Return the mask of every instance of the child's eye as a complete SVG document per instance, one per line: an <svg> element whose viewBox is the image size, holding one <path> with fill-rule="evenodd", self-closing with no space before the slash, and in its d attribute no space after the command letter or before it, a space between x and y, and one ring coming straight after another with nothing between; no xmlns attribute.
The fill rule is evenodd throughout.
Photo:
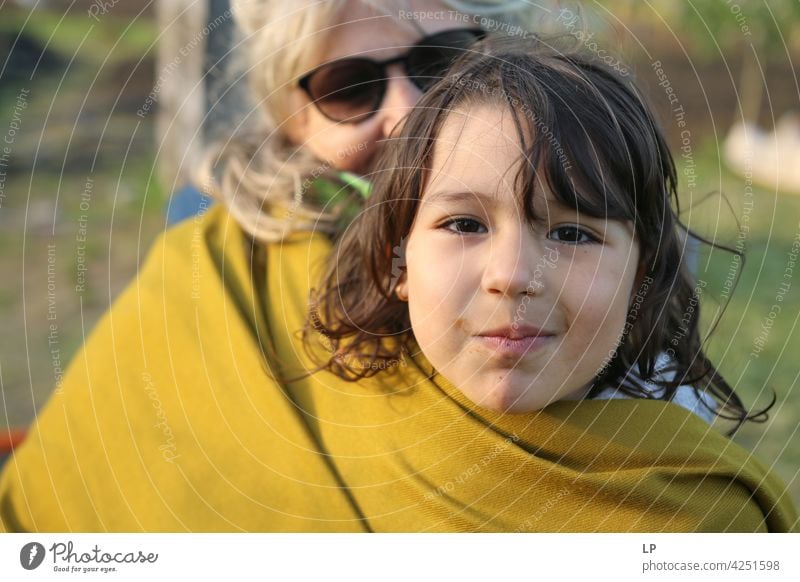
<svg viewBox="0 0 800 582"><path fill-rule="evenodd" d="M597 242L597 239L587 231L576 226L568 225L558 227L550 231L548 237L557 241L572 244L584 244L593 242Z"/></svg>
<svg viewBox="0 0 800 582"><path fill-rule="evenodd" d="M478 221L472 218L460 217L447 221L439 227L454 233L466 233L473 234L477 232L475 228L486 228ZM448 228L451 225L458 225L456 229Z"/></svg>

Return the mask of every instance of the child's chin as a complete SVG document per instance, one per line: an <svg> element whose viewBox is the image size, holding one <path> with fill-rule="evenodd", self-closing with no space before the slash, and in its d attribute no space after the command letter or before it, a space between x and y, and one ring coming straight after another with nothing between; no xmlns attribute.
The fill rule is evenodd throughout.
<svg viewBox="0 0 800 582"><path fill-rule="evenodd" d="M507 386L497 386L489 393L483 393L479 395L463 391L465 395L477 405L495 412L509 414L523 414L536 412L542 409L548 403L541 403L530 398L530 394L526 394L524 389L517 389Z"/></svg>

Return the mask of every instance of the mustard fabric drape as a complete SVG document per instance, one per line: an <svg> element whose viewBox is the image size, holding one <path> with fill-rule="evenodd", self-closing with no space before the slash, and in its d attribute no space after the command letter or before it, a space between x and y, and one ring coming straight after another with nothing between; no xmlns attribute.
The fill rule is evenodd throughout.
<svg viewBox="0 0 800 582"><path fill-rule="evenodd" d="M326 372L285 386L272 379L279 370L286 378L311 364L299 339L309 290L332 247L322 234L297 234L284 244L254 245L221 207L214 207L204 216L185 222L158 238L139 274L97 326L23 444L6 466L0 482L0 529L11 531L312 531L316 532L569 531L653 532L670 531L789 531L797 527L797 514L782 483L747 452L677 405L657 401L625 400L559 402L533 415L500 415L475 406L438 374L428 379L429 363L416 349L391 368L361 383L347 383Z"/></svg>

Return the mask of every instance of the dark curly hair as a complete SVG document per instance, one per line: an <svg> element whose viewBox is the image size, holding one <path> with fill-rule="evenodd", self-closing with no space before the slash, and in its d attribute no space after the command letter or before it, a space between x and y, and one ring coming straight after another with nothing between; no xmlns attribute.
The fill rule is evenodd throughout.
<svg viewBox="0 0 800 582"><path fill-rule="evenodd" d="M632 222L640 245L640 270L647 284L641 286L630 308L621 343L599 370L587 398L611 386L632 397L671 400L680 385L691 384L703 404L722 418L738 421L731 434L746 420L764 421L768 408L751 414L704 353L699 328L699 287L687 268L684 255L689 236L744 258L738 250L716 244L692 233L681 223L675 164L657 122L630 79L592 57L571 49L560 50L544 40L488 39L463 56L443 79L424 95L405 123L399 136L388 143L374 177L374 190L363 211L339 236L319 288L312 292L308 319L302 333L307 348L323 334L330 353L317 370L325 369L346 380L355 381L391 369L414 339L407 304L393 294L400 266L392 254L401 255L421 198L437 135L451 110L468 105L488 103L505 107L512 113L524 156L531 162L523 164L515 180L526 220L535 221L532 194L543 179L560 202L588 216ZM668 369L657 369L657 362L666 353L670 359ZM655 393L644 385L648 380L660 388ZM708 407L703 392L718 404ZM671 381L659 374L671 372Z"/></svg>

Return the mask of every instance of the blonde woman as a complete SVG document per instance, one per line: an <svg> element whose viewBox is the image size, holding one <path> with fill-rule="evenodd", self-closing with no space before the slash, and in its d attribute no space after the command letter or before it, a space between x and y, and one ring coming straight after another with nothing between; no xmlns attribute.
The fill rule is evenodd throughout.
<svg viewBox="0 0 800 582"><path fill-rule="evenodd" d="M346 225L347 213L359 196L382 142L394 132L431 82L443 75L449 62L481 36L481 30L518 31L513 23L525 18L527 2L484 1L384 0L266 1L244 0L233 5L249 59L248 76L259 118L211 153L200 173L200 186L222 203L167 232L155 243L138 276L93 331L22 445L6 464L0 479L0 531L367 531L377 529L425 529L430 523L368 522L332 463L318 429L308 386L281 381L309 368L295 335L303 326L309 287L333 236ZM326 377L314 377L317 387L328 386Z"/></svg>

